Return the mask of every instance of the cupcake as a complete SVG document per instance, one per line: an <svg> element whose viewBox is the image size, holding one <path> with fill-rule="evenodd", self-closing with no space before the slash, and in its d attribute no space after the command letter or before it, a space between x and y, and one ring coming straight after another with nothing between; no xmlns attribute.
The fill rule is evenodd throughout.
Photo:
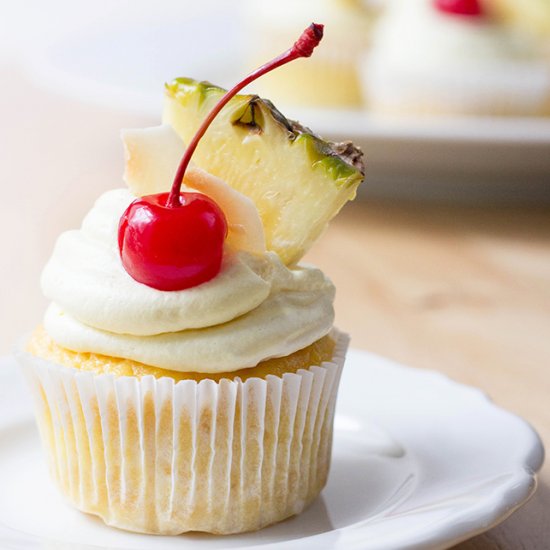
<svg viewBox="0 0 550 550"><path fill-rule="evenodd" d="M172 535L194 530L223 534L255 530L298 513L316 498L327 481L330 463L334 409L348 338L333 327L333 285L319 269L299 263L299 259L345 202L353 197L363 175L361 152L351 145L325 142L305 128L285 118L269 101L237 94L214 121L194 155L194 164L180 174L180 157L190 158L193 140L188 138L224 93L219 87L179 78L167 87L164 126L124 132L127 188L111 190L100 197L85 218L80 229L61 234L40 279L44 293L51 301L42 324L21 346L17 354L33 394L39 429L54 480L66 499L79 510L101 517L106 524L135 532Z"/></svg>
<svg viewBox="0 0 550 550"><path fill-rule="evenodd" d="M363 65L363 80L366 99L370 110L382 113L541 116L550 114L550 68L540 49L540 44L527 36L519 35L504 25L478 0L431 0L393 1L374 34L372 51L367 55Z"/></svg>
<svg viewBox="0 0 550 550"><path fill-rule="evenodd" d="M379 11L379 2L362 0L319 0L312 2L305 0L280 0L276 2L258 2L250 0L245 11L247 28L251 34L257 37L258 48L252 51L251 56L254 63L278 51L313 17L331 22L322 46L313 59L294 64L283 70L271 74L259 83L259 91L288 105L353 108L362 105L361 87L359 71L359 60L369 44L372 27Z"/></svg>

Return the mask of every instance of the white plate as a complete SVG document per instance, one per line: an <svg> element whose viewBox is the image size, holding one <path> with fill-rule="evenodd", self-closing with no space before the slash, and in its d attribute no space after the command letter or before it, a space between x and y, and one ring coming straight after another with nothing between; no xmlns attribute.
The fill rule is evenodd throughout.
<svg viewBox="0 0 550 550"><path fill-rule="evenodd" d="M351 140L365 151L367 171L366 184L359 187L359 195L454 201L481 201L485 203L506 202L533 202L550 199L550 118L526 118L465 116L401 117L377 116L361 110L332 110L285 108L283 112L308 124L320 134L336 141Z"/></svg>
<svg viewBox="0 0 550 550"><path fill-rule="evenodd" d="M128 533L104 526L98 519L84 515L66 506L50 482L41 454L28 399L12 358L0 359L0 545L3 550L45 548L53 550L90 549L167 550L171 549L204 550L227 548L254 549L268 548L303 549L355 549L446 548L491 527L505 518L530 497L536 486L536 472L543 462L543 447L534 430L521 419L495 406L478 390L458 384L437 373L406 368L375 355L351 350L345 369L338 401L332 470L327 486L318 500L300 516L255 533L225 537L196 534L177 537L155 537Z"/></svg>

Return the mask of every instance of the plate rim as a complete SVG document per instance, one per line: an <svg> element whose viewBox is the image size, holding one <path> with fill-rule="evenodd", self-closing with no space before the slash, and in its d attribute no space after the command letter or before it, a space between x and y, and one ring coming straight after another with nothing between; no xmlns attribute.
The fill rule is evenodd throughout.
<svg viewBox="0 0 550 550"><path fill-rule="evenodd" d="M499 525L530 500L535 493L538 485L538 475L545 461L545 448L541 437L532 425L523 417L495 403L487 392L475 386L457 381L445 373L432 369L425 369L406 365L392 359L370 351L351 347L349 353L367 360L372 359L376 360L379 368L390 368L407 372L443 383L460 391L475 395L479 403L517 422L529 437L529 447L525 447L520 465L519 459L514 473L521 478L517 486L507 485L504 490L498 490L491 500L492 506L486 505L485 512L477 515L476 519L477 523L484 522L477 527L473 525L468 529L468 522L455 526L456 518L452 518L452 523L447 526L449 530L445 532L445 524L440 525L439 530L427 532L425 537L419 536L399 549L447 548L485 532ZM345 546L351 550L362 550L362 546ZM464 509L463 517L476 505ZM449 538L449 532L454 529L453 539ZM459 529L462 524L465 528Z"/></svg>
<svg viewBox="0 0 550 550"><path fill-rule="evenodd" d="M327 107L290 104L283 99L275 102L288 118L308 121L308 125L315 127L317 132L328 136L345 135L347 139L362 139L383 141L410 141L431 143L435 141L447 144L460 143L507 146L512 145L526 147L550 145L550 116L438 115L391 114L375 113L364 107ZM80 73L72 73L56 60L56 49L74 44L75 36L67 35L42 47L24 52L21 56L20 71L38 88L75 100L80 100L92 105L158 120L161 109L164 82L159 82L155 92L150 89L136 89L127 83L116 83ZM86 40L101 40L105 34L87 30ZM142 31L142 25L137 24L124 30L129 33ZM108 31L112 33L121 32L119 27L115 26ZM252 89L247 93L264 92Z"/></svg>

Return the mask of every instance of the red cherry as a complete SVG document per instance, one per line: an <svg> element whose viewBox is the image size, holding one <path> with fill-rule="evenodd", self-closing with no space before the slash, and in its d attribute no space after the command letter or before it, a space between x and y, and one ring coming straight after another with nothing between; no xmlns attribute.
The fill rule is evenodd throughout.
<svg viewBox="0 0 550 550"><path fill-rule="evenodd" d="M435 7L440 11L445 13L466 16L483 16L484 12L479 0L434 0Z"/></svg>
<svg viewBox="0 0 550 550"><path fill-rule="evenodd" d="M170 193L145 196L133 202L127 209L120 220L118 236L120 256L125 270L137 281L160 290L182 290L202 283L212 278L219 272L223 253L223 243L227 233L227 223L221 210L214 201L203 195L195 193L180 193L184 175L191 158L200 140L213 120L226 104L244 87L264 74L295 59L309 57L323 36L323 25L311 24L290 49L257 69L223 95L207 116L188 145L176 173Z"/></svg>
<svg viewBox="0 0 550 550"><path fill-rule="evenodd" d="M207 196L197 193L180 193L181 206L174 208L166 205L168 193L161 193L140 198L132 202L121 217L118 234L120 254L123 266L132 277L139 282L159 290L181 290L204 283L212 278L219 272L223 254L223 245L227 232L227 224L224 214L216 203Z"/></svg>

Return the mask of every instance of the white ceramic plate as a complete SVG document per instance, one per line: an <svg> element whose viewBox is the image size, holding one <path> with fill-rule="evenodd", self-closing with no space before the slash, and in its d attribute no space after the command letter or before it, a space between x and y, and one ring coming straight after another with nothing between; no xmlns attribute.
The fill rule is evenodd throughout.
<svg viewBox="0 0 550 550"><path fill-rule="evenodd" d="M447 201L478 200L485 202L528 202L550 199L550 118L460 117L388 117L376 116L363 111L295 111L299 119L311 123L312 128L336 141L351 139L364 150L367 161L367 185L360 186L360 193L403 198L443 199Z"/></svg>
<svg viewBox="0 0 550 550"><path fill-rule="evenodd" d="M373 354L351 350L345 369L338 401L332 470L328 484L319 499L300 516L255 533L223 537L198 534L175 537L156 537L128 533L104 526L99 519L81 514L67 506L51 484L41 454L30 405L13 359L0 359L0 545L3 550L48 548L52 550L80 549L168 550L183 547L187 550L284 548L288 550L357 549L446 548L491 527L504 519L529 498L536 486L536 472L543 462L543 447L534 430L521 419L495 406L478 390L458 384L437 373L403 367Z"/></svg>

